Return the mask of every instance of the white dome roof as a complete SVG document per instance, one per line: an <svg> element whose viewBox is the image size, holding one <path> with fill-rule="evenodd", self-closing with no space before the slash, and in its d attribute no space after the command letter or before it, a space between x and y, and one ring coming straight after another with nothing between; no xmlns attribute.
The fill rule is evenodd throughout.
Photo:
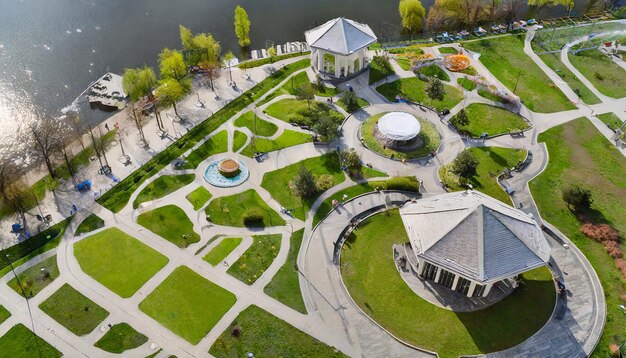
<svg viewBox="0 0 626 358"><path fill-rule="evenodd" d="M380 118L377 124L378 131L390 140L399 141L405 141L413 139L419 134L421 127L420 123L413 115L403 112L390 112Z"/></svg>

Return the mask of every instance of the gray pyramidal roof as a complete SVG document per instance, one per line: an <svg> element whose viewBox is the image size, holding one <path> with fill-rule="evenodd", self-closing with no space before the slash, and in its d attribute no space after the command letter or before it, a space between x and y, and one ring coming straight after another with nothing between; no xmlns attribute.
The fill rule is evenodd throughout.
<svg viewBox="0 0 626 358"><path fill-rule="evenodd" d="M306 41L309 47L321 49L343 55L348 55L365 47L377 41L377 38L369 26L347 19L341 17L329 21L324 24L305 32Z"/></svg>
<svg viewBox="0 0 626 358"><path fill-rule="evenodd" d="M536 222L525 213L477 191L468 191L445 194L423 199L407 204L400 209L401 217L413 248L417 256L453 272L480 282L492 282L516 275L546 264L550 258L550 246Z"/></svg>

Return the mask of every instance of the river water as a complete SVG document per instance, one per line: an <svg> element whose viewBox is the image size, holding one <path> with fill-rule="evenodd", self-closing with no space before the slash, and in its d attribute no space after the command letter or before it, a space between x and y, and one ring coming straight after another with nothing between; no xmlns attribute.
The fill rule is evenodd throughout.
<svg viewBox="0 0 626 358"><path fill-rule="evenodd" d="M223 51L230 49L237 55L239 50L233 28L233 12L237 3L247 9L251 22L251 48L264 48L269 40L278 43L302 40L304 31L337 16L343 16L369 24L379 37L397 35L400 30L396 0L243 0L236 2L229 0L95 0L0 0L0 136L1 144L14 129L15 125L45 115L59 116L61 109L67 106L91 83L107 71L121 74L125 67L155 66L157 53L164 47L179 48L178 24L186 25L194 32L210 32L222 45ZM98 111L82 110L82 117L91 124L101 120L108 115ZM581 12L587 5L587 0L579 0L576 9ZM422 3L427 8L433 0L427 0Z"/></svg>

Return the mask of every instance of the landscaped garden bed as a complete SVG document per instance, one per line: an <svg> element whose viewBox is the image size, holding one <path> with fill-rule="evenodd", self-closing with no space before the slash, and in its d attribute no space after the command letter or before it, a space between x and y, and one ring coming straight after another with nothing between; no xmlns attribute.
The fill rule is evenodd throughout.
<svg viewBox="0 0 626 358"><path fill-rule="evenodd" d="M502 108L480 103L473 103L465 108L465 110L469 124L457 126L456 128L459 133L463 133L475 138L481 137L485 133L489 136L493 136L510 133L516 133L528 129L531 125L519 115L508 110ZM455 125L458 114L450 119L450 123Z"/></svg>
<svg viewBox="0 0 626 358"><path fill-rule="evenodd" d="M176 191L177 190L191 183L195 178L195 174L184 174L182 175L164 175L159 177L145 187L137 196L133 204L134 209L138 208L141 203L161 198Z"/></svg>
<svg viewBox="0 0 626 358"><path fill-rule="evenodd" d="M235 263L231 265L227 272L234 277L251 286L270 266L280 250L281 242L281 234L274 234L272 235L261 235L253 236L254 242L242 255Z"/></svg>
<svg viewBox="0 0 626 358"><path fill-rule="evenodd" d="M315 123L315 119L323 116L332 118L338 124L343 121L343 116L322 102L293 99L283 99L268 106L266 109L267 114L277 119L290 123L307 126L311 126Z"/></svg>
<svg viewBox="0 0 626 358"><path fill-rule="evenodd" d="M290 248L288 256L285 262L272 279L270 283L264 288L264 292L268 295L296 310L304 314L307 313L305 305L302 296L299 280L299 273L297 269L297 258L303 239L304 229L300 229L292 234L290 241Z"/></svg>
<svg viewBox="0 0 626 358"><path fill-rule="evenodd" d="M211 249L209 253L203 257L203 260L207 261L213 266L215 266L223 260L242 242L242 238L223 238L218 245Z"/></svg>
<svg viewBox="0 0 626 358"><path fill-rule="evenodd" d="M212 196L210 192L205 188L205 187L201 186L196 189L188 194L186 198L193 206L194 210L199 210Z"/></svg>
<svg viewBox="0 0 626 358"><path fill-rule="evenodd" d="M223 197L215 198L207 207L205 211L211 222L217 225L241 227L249 226L253 227L276 226L280 226L285 225L285 221L271 208L264 201L253 188L241 193Z"/></svg>
<svg viewBox="0 0 626 358"><path fill-rule="evenodd" d="M34 336L32 332L21 323L12 327L4 336L0 337L0 355L7 358L20 357L33 357L58 358L62 357L62 353L38 336Z"/></svg>
<svg viewBox="0 0 626 358"><path fill-rule="evenodd" d="M437 110L450 109L460 102L463 98L462 91L449 85L444 84L445 94L442 101L432 100L427 97L425 90L428 82L423 81L416 77L410 78L403 78L390 83L384 84L377 87L376 90L391 102L395 102L397 96L410 101L427 105L436 108Z"/></svg>
<svg viewBox="0 0 626 358"><path fill-rule="evenodd" d="M126 323L120 323L112 326L108 332L93 345L105 351L118 354L128 350L136 348L142 345L148 341L148 338L144 335L138 332Z"/></svg>
<svg viewBox="0 0 626 358"><path fill-rule="evenodd" d="M312 135L306 133L289 130L284 130L282 134L275 139L257 138L253 138L250 142L240 153L251 158L257 153L267 153L306 143L312 142Z"/></svg>
<svg viewBox="0 0 626 358"><path fill-rule="evenodd" d="M196 242L200 241L200 236L193 230L193 224L183 210L174 205L168 205L141 214L137 219L137 223L181 248L184 248Z"/></svg>
<svg viewBox="0 0 626 358"><path fill-rule="evenodd" d="M260 136L264 136L268 137L273 135L277 132L278 128L275 124L257 117L255 121L254 112L250 111L245 113L239 117L234 121L235 126L240 127L245 127L249 129L253 134Z"/></svg>
<svg viewBox="0 0 626 358"><path fill-rule="evenodd" d="M28 298L34 297L39 292L55 280L59 275L59 270L57 264L57 255L52 255L52 256L30 267L18 275L19 281L15 278L14 278L7 283L12 289L21 295L23 294L22 289Z"/></svg>

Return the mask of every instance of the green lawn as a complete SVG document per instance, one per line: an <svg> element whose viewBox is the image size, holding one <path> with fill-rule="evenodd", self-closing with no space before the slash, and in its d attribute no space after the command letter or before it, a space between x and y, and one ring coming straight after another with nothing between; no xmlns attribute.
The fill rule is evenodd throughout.
<svg viewBox="0 0 626 358"><path fill-rule="evenodd" d="M290 250L286 261L269 283L264 289L265 293L292 308L304 314L307 313L303 300L300 287L296 261L303 239L304 229L300 229L292 234L290 241Z"/></svg>
<svg viewBox="0 0 626 358"><path fill-rule="evenodd" d="M479 162L477 170L477 175L469 179L468 183L472 184L473 188L497 199L507 204L511 205L511 200L497 182L496 178L498 174L502 173L504 169L514 167L526 158L526 150L496 147L474 147L467 150L471 151ZM467 184L463 181L451 171L452 163L438 169L441 181L452 191L458 191L467 189Z"/></svg>
<svg viewBox="0 0 626 358"><path fill-rule="evenodd" d="M120 323L112 326L110 330L93 345L105 351L112 353L123 353L124 351L136 348L142 345L148 341L148 337L138 332L126 323Z"/></svg>
<svg viewBox="0 0 626 358"><path fill-rule="evenodd" d="M382 155L389 157L393 156L398 159L413 159L427 156L434 151L437 151L441 143L441 138L434 125L427 121L418 118L421 128L420 132L418 136L423 142L423 146L416 150L408 152L398 151L384 146L381 142L376 139L374 135L378 120L387 113L380 113L369 118L362 124L360 133L366 145L369 149Z"/></svg>
<svg viewBox="0 0 626 358"><path fill-rule="evenodd" d="M312 136L306 133L289 130L284 130L282 134L277 138L273 140L264 138L253 138L249 144L241 151L241 154L252 158L255 153L258 152L266 153L305 143L312 142Z"/></svg>
<svg viewBox="0 0 626 358"><path fill-rule="evenodd" d="M201 340L236 302L236 297L232 293L209 281L185 266L180 266L167 278L143 301L139 305L139 309L154 319L174 333L195 345Z"/></svg>
<svg viewBox="0 0 626 358"><path fill-rule="evenodd" d="M346 179L344 173L341 169L337 155L334 153L329 153L318 157L310 158L277 170L263 174L262 187L269 191L273 198L279 202L284 207L288 209L294 209L292 213L296 218L303 220L311 205L319 195L315 195L314 197L301 199L300 197L295 196L289 188L289 183L296 174L299 167L303 165L315 175L321 175L328 174L333 176L333 182L335 186L341 183Z"/></svg>
<svg viewBox="0 0 626 358"><path fill-rule="evenodd" d="M361 168L361 172L359 178L359 179L363 178L364 179L375 178L386 177L389 175L388 174L382 171L372 168L366 166L362 166Z"/></svg>
<svg viewBox="0 0 626 358"><path fill-rule="evenodd" d="M213 266L215 266L223 260L242 242L242 238L224 238L220 243L211 250L208 254L204 256L203 260L207 261Z"/></svg>
<svg viewBox="0 0 626 358"><path fill-rule="evenodd" d="M615 113L611 112L607 113L603 114L597 115L597 118L607 125L607 127L614 131L615 131L620 128L623 124L623 123L620 119Z"/></svg>
<svg viewBox="0 0 626 358"><path fill-rule="evenodd" d="M64 284L63 286L42 303L39 306L40 309L70 331L79 336L85 335L93 331L109 314L106 310L102 308L83 295L68 284Z"/></svg>
<svg viewBox="0 0 626 358"><path fill-rule="evenodd" d="M370 103L364 99L360 97L357 97L357 103L358 107L357 110L361 108L369 105ZM343 101L343 97L338 100L334 102L334 103L342 108L347 112L349 113L351 112Z"/></svg>
<svg viewBox="0 0 626 358"><path fill-rule="evenodd" d="M41 357L52 358L60 357L63 355L59 351L38 336L34 337L32 332L28 328L21 324L17 324L7 331L5 335L0 338L0 357L7 358L22 358L39 357L41 352Z"/></svg>
<svg viewBox="0 0 626 358"><path fill-rule="evenodd" d="M418 72L426 76L433 78L437 78L441 80L442 81L449 82L450 78L446 71L438 65L436 64L432 64L427 66L421 67L418 71Z"/></svg>
<svg viewBox="0 0 626 358"><path fill-rule="evenodd" d="M19 280L26 294L29 298L34 296L51 283L59 276L59 270L57 264L57 256L54 255L27 269L18 275ZM22 295L22 289L18 283L17 279L14 278L7 283L13 290Z"/></svg>
<svg viewBox="0 0 626 358"><path fill-rule="evenodd" d="M423 81L416 77L409 78L403 78L390 83L384 84L377 87L376 90L390 101L395 103L397 95L413 102L422 103L435 108L438 110L447 109L451 109L463 99L463 92L457 88L444 84L445 94L444 99L441 101L436 100L432 101L427 96L425 90L427 82Z"/></svg>
<svg viewBox="0 0 626 358"><path fill-rule="evenodd" d="M464 43L465 48L480 53L480 60L494 76L510 90L516 89L516 93L530 110L537 112L550 113L567 110L576 108L567 98L552 82L544 72L523 52L524 36L501 36L488 39L484 39Z"/></svg>
<svg viewBox="0 0 626 358"><path fill-rule="evenodd" d="M545 54L538 56L543 60L545 64L557 73L567 84L574 91L580 94L580 97L583 102L590 105L600 103L599 98L573 74L560 60L560 52L558 53Z"/></svg>
<svg viewBox="0 0 626 358"><path fill-rule="evenodd" d="M11 314L6 308L1 305L0 306L0 324L1 324L11 316Z"/></svg>
<svg viewBox="0 0 626 358"><path fill-rule="evenodd" d="M93 231L100 228L104 226L104 221L100 217L95 214L91 214L85 218L77 228L74 235L77 236Z"/></svg>
<svg viewBox="0 0 626 358"><path fill-rule="evenodd" d="M184 248L200 240L200 236L194 231L193 224L182 209L174 205L167 205L141 214L137 219L137 223L176 245L179 247Z"/></svg>
<svg viewBox="0 0 626 358"><path fill-rule="evenodd" d="M399 338L412 344L439 353L440 357L457 357L463 354L479 354L502 350L523 342L541 328L552 314L556 298L554 285L550 271L544 267L530 271L522 275L525 282L513 293L502 301L480 311L465 313L457 313L434 305L416 295L398 274L392 254L392 245L406 243L408 239L398 211L394 209L387 214L379 214L364 220L348 239L348 243L343 246L341 260L341 273L345 284L351 296L363 311Z"/></svg>
<svg viewBox="0 0 626 358"><path fill-rule="evenodd" d="M285 225L285 221L271 208L270 208L254 189L250 189L244 192L224 197L215 198L205 209L206 214L209 215L211 220L214 224L226 226L245 227L243 218L245 213L251 209L258 208L262 212L263 218L263 222L255 226L281 226Z"/></svg>
<svg viewBox="0 0 626 358"><path fill-rule="evenodd" d="M194 168L196 168L203 161L210 156L228 151L228 133L224 130L214 135L203 143L196 149L189 154L186 159L189 164Z"/></svg>
<svg viewBox="0 0 626 358"><path fill-rule="evenodd" d="M450 47L442 46L443 47L439 47L438 50L441 54L458 54L458 49L457 51L454 47Z"/></svg>
<svg viewBox="0 0 626 358"><path fill-rule="evenodd" d="M252 245L227 271L232 276L249 285L253 284L269 267L280 250L281 238L281 234L274 234L272 235L261 235L253 236L254 241Z"/></svg>
<svg viewBox="0 0 626 358"><path fill-rule="evenodd" d="M419 192L420 183L418 179L414 177L393 177L383 181L372 181L365 183L355 185L339 191L322 202L316 211L313 220L313 228L333 209L331 201L336 200L340 202L344 202L344 195L346 195L345 201L349 200L359 195L375 191L376 187L380 190L400 190L412 192Z"/></svg>
<svg viewBox="0 0 626 358"><path fill-rule="evenodd" d="M314 124L313 120L316 112L321 116L330 117L334 119L336 123L340 124L343 120L343 116L324 103L312 100L309 104L306 100L290 99L283 99L272 104L266 108L265 112L272 117L290 123L295 123L302 125L312 126Z"/></svg>
<svg viewBox="0 0 626 358"><path fill-rule="evenodd" d="M283 94L297 96L299 89L307 83L311 83L307 73L303 71L291 77L283 86L279 88L271 94L257 104L257 106L260 106ZM317 90L315 86L314 87L316 96L326 97L330 97L335 95L340 92L335 88L326 86L324 90L322 91Z"/></svg>
<svg viewBox="0 0 626 358"><path fill-rule="evenodd" d="M195 178L195 174L185 174L181 175L164 175L159 177L144 188L138 195L133 203L133 207L134 209L138 208L141 203L161 198L193 182Z"/></svg>
<svg viewBox="0 0 626 358"><path fill-rule="evenodd" d="M607 96L614 98L621 98L626 96L626 71L606 56L595 49L583 51L575 55L569 55L570 62L580 71L582 75L589 80L598 91Z"/></svg>
<svg viewBox="0 0 626 358"><path fill-rule="evenodd" d="M626 158L607 140L603 137L587 119L580 118L566 124L551 128L539 136L539 140L546 143L550 156L549 162L545 171L530 183L530 188L543 219L558 227L583 252L594 268L603 286L606 301L607 317L603 335L593 356L600 357L609 356L609 343L621 344L626 327L626 323L619 305L626 304L624 298L626 282L610 256L606 252L602 244L586 237L579 230L582 224L570 210L562 199L562 188L572 184L579 184L591 190L593 201L593 211L587 214L592 220L609 223L622 233L626 232L626 188Z"/></svg>
<svg viewBox="0 0 626 358"><path fill-rule="evenodd" d="M78 242L74 246L74 254L80 265L82 270L97 281L123 298L129 298L154 275L168 263L168 258L133 237L128 235L114 226Z"/></svg>
<svg viewBox="0 0 626 358"><path fill-rule="evenodd" d="M188 194L186 198L193 206L194 210L199 210L212 196L210 192L203 186L201 186L196 189Z"/></svg>
<svg viewBox="0 0 626 358"><path fill-rule="evenodd" d="M469 91L473 91L477 86L476 83L467 78L463 77L457 79L457 83L462 86L465 90Z"/></svg>
<svg viewBox="0 0 626 358"><path fill-rule="evenodd" d="M244 133L240 131L235 131L233 137L233 142L232 151L235 152L239 151L246 143L248 136Z"/></svg>
<svg viewBox="0 0 626 358"><path fill-rule="evenodd" d="M256 357L347 357L339 351L321 342L256 306L252 305L244 310L218 338L208 352L213 356L219 358L246 357L248 352L253 352ZM237 338L230 333L235 326L239 328L241 335Z"/></svg>
<svg viewBox="0 0 626 358"><path fill-rule="evenodd" d="M268 137L273 135L277 132L278 128L275 124L257 117L256 120L256 131L255 128L255 117L254 112L250 111L245 113L239 117L234 121L235 126L240 127L245 127L249 129L252 133L258 136L266 136Z"/></svg>
<svg viewBox="0 0 626 358"><path fill-rule="evenodd" d="M456 128L459 132L466 133L475 138L479 137L484 133L488 133L488 135L496 135L504 133L517 132L531 127L521 116L505 109L481 103L473 103L465 108L470 124Z"/></svg>
<svg viewBox="0 0 626 358"><path fill-rule="evenodd" d="M495 102L505 103L505 100L501 97L497 95L492 93L486 89L484 88L479 88L477 92L479 96Z"/></svg>
<svg viewBox="0 0 626 358"><path fill-rule="evenodd" d="M387 59L379 62L374 59L370 62L369 85L371 85L391 75L395 74L395 72Z"/></svg>

